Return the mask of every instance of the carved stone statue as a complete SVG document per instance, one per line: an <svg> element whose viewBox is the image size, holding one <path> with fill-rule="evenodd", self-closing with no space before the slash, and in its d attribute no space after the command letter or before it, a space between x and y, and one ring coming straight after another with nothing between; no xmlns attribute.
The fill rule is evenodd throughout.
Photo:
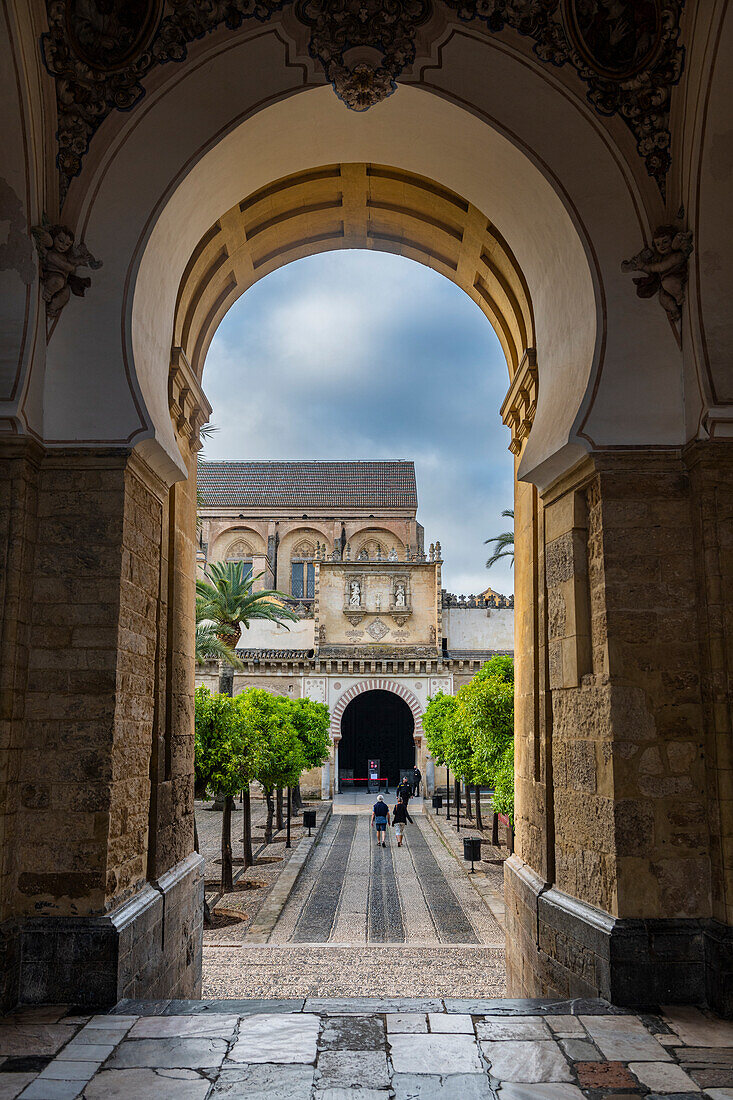
<svg viewBox="0 0 733 1100"><path fill-rule="evenodd" d="M388 559L389 561L394 562L398 560L398 556L396 548L393 547L389 552Z"/></svg>
<svg viewBox="0 0 733 1100"><path fill-rule="evenodd" d="M648 298L658 293L660 303L673 322L679 322L681 315L681 309L685 299L689 257L693 250L692 233L667 224L656 229L651 247L645 248L621 265L623 272L640 271L644 273L643 277L634 279L637 295L642 298Z"/></svg>
<svg viewBox="0 0 733 1100"><path fill-rule="evenodd" d="M85 267L96 270L102 266L102 262L95 259L83 243L75 246L73 232L62 225L50 225L44 216L43 225L33 227L32 231L40 257L40 280L48 318L55 320L69 300L71 293L81 297L92 283L90 277L81 277L76 274L78 268Z"/></svg>
<svg viewBox="0 0 733 1100"><path fill-rule="evenodd" d="M395 587L395 607L406 607L406 602L405 585L402 583L397 583Z"/></svg>
<svg viewBox="0 0 733 1100"><path fill-rule="evenodd" d="M378 593L375 598L375 608L378 613L381 609L381 597Z"/></svg>
<svg viewBox="0 0 733 1100"><path fill-rule="evenodd" d="M352 581L350 584L350 590L349 607L354 608L360 608L361 604L361 587L359 581Z"/></svg>

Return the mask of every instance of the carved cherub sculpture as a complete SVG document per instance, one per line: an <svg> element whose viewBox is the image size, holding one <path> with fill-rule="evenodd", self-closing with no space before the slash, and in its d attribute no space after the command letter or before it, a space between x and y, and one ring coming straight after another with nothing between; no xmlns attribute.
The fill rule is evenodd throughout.
<svg viewBox="0 0 733 1100"><path fill-rule="evenodd" d="M361 588L359 582L353 581L350 585L350 593L349 606L352 608L359 608L361 605Z"/></svg>
<svg viewBox="0 0 733 1100"><path fill-rule="evenodd" d="M95 271L102 266L102 262L94 258L83 243L75 245L73 232L62 225L50 225L44 215L43 225L33 227L32 231L40 257L40 274L43 298L46 303L47 316L54 321L69 300L70 295L83 296L92 279L76 275L78 267L87 267Z"/></svg>
<svg viewBox="0 0 733 1100"><path fill-rule="evenodd" d="M397 583L395 589L395 607L405 607L406 602L405 587L403 583Z"/></svg>
<svg viewBox="0 0 733 1100"><path fill-rule="evenodd" d="M648 298L658 293L660 303L673 322L679 322L681 315L681 308L684 303L689 257L693 250L692 233L671 225L658 227L654 235L651 247L645 248L621 265L623 272L640 271L644 273L643 277L634 279L638 297Z"/></svg>

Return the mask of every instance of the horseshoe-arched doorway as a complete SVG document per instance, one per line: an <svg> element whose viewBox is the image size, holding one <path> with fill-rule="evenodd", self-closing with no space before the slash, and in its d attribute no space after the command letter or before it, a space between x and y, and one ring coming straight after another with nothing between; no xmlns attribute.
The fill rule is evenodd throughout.
<svg viewBox="0 0 733 1100"><path fill-rule="evenodd" d="M380 760L380 776L387 778L389 787L394 789L399 782L400 772L410 768L415 764L414 719L410 706L400 696L387 690L371 690L358 695L348 703L341 719L341 740L339 744L339 778L343 780L346 790L350 786L348 779L366 777L368 759L373 758ZM362 789L363 784L356 783L356 789Z"/></svg>

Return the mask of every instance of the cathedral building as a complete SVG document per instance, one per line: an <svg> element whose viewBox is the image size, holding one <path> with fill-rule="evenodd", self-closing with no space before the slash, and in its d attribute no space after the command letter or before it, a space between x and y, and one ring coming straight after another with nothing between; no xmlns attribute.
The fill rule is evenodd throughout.
<svg viewBox="0 0 733 1100"><path fill-rule="evenodd" d="M243 631L237 651L245 667L234 674L234 694L252 685L294 697L308 697L328 704L331 714L332 756L320 771L305 778L304 788L327 797L336 788L362 787L369 759L380 760L380 772L394 787L403 773L417 762L431 787L434 770L426 750L421 720L429 696L439 691L454 693L494 653L513 653L513 602L489 589L479 597L457 597L443 590L441 543L425 544L423 528L417 520L418 501L414 462L401 461L201 461L198 480L200 499L199 571L212 561L241 561L256 578L255 589L278 588L299 615L298 622L285 625L254 621ZM198 670L197 681L217 690L218 663L210 662Z"/></svg>

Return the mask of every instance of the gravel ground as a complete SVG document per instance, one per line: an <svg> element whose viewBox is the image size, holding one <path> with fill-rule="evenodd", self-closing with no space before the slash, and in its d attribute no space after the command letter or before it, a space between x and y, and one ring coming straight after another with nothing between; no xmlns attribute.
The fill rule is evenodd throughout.
<svg viewBox="0 0 733 1100"><path fill-rule="evenodd" d="M263 799L252 797L253 850L256 856L256 864L241 874L241 864L234 867L235 882L251 883L252 887L225 895L216 902L216 912L233 912L244 918L228 926L204 930L204 951L210 942L235 945L240 943L280 874L295 851L299 840L308 832L302 828L300 815L291 821L291 849L285 847L285 831L275 832L270 846L264 847L264 827L266 819L266 806ZM200 852L205 861L205 880L216 884L205 890L210 904L219 893L221 866L217 861L220 857L222 812L210 810L211 802L196 802L195 806ZM239 808L232 815L232 847L235 858L242 855L243 814ZM316 809L319 823L327 804L314 803L307 806Z"/></svg>
<svg viewBox="0 0 733 1100"><path fill-rule="evenodd" d="M343 997L389 995L443 997L505 997L504 948L487 946L415 947L408 945L352 945L269 945L234 948L208 946L204 950L203 997L295 997L306 996Z"/></svg>

